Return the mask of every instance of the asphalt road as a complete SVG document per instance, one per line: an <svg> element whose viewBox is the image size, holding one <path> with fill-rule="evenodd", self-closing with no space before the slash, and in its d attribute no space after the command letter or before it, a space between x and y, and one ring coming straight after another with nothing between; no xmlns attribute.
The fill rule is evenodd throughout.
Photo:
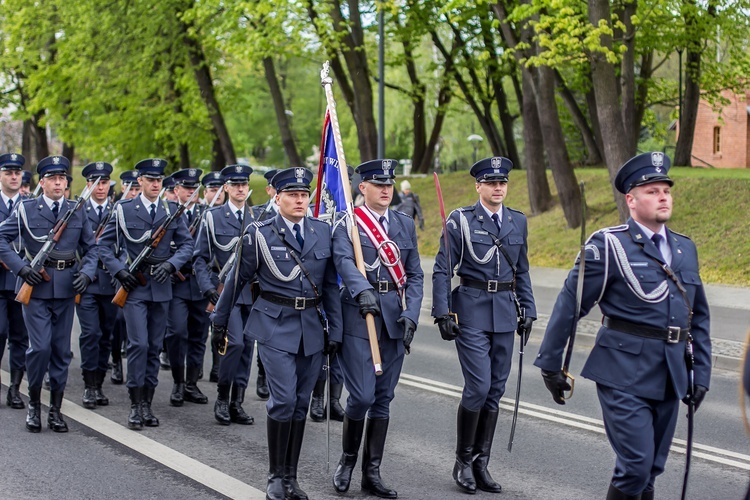
<svg viewBox="0 0 750 500"><path fill-rule="evenodd" d="M125 386L104 385L111 404L93 411L80 407L82 388L75 328L73 361L63 411L71 429L68 434L56 434L46 429L35 435L24 431L24 411L0 407L0 497L17 499L58 498L263 498L267 470L264 403L249 393L244 408L257 419L255 425L220 427L213 419L214 385L202 380L200 387L209 396L210 404L172 408L168 403L172 377L162 370L153 409L162 422L160 428L129 431L125 426L129 406ZM533 277L540 317L526 350L519 420L512 454L506 450L516 383L516 365L510 377L495 440L490 470L503 487L502 499L593 499L605 497L614 458L603 432L600 412L593 383L578 377L574 398L564 407L553 404L532 361L539 347L544 325L564 274L543 270ZM381 470L384 480L398 491L400 498L426 499L463 498L451 478L455 440L455 414L463 384L453 344L442 341L431 321L427 299L411 355L407 357L394 402L385 458ZM739 376L735 370L715 368L710 391L697 416L694 460L691 475L689 499L741 499L750 478L750 438L744 433L737 396ZM300 464L299 483L313 499L336 498L329 480L340 453L341 423L330 423L330 456L326 453L327 424L308 423ZM657 498L679 498L684 466L685 418L681 418L666 471L657 482ZM739 300L728 307L712 307L714 327L731 346L744 336L750 313ZM573 373L578 373L588 350L585 331L595 331L597 317L582 323L583 336L574 356ZM360 471L356 468L348 498L365 498L358 486ZM8 380L7 360L3 361L2 381ZM747 292L739 288L728 295L736 297ZM478 493L479 498L494 497L487 493Z"/></svg>

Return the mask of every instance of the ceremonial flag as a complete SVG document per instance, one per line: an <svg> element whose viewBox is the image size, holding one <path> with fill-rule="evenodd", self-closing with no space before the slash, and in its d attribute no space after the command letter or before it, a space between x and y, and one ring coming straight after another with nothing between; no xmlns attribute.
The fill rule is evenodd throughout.
<svg viewBox="0 0 750 500"><path fill-rule="evenodd" d="M346 205L346 199L339 169L339 162L333 135L333 128L330 121L330 114L327 110L325 117L320 150L320 155L314 216L326 219L332 224L333 216L337 211L344 210ZM321 214L327 214L323 218Z"/></svg>

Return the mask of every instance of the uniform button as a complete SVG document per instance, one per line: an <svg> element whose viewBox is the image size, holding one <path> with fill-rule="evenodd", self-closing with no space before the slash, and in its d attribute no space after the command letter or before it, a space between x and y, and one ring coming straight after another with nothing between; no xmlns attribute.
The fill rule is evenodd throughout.
<svg viewBox="0 0 750 500"><path fill-rule="evenodd" d="M672 315L671 320L674 321L675 319L674 315L673 317Z"/></svg>
<svg viewBox="0 0 750 500"><path fill-rule="evenodd" d="M670 294L670 298L674 298L674 294Z"/></svg>
<svg viewBox="0 0 750 500"><path fill-rule="evenodd" d="M622 343L618 343L618 346L621 347L622 347Z"/></svg>

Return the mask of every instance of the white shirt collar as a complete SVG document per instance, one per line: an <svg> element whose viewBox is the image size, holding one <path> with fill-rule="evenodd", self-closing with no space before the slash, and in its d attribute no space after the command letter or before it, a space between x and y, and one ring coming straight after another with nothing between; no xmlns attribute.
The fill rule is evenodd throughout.
<svg viewBox="0 0 750 500"><path fill-rule="evenodd" d="M139 196L141 202L149 211L150 209L152 204L157 205L158 205L159 201L158 197L157 200L153 202L149 200L141 193Z"/></svg>
<svg viewBox="0 0 750 500"><path fill-rule="evenodd" d="M52 206L55 201L43 194L42 193L42 198L47 206L52 210ZM57 200L58 206L59 207L61 207L63 198L59 199L61 200Z"/></svg>
<svg viewBox="0 0 750 500"><path fill-rule="evenodd" d="M381 216L381 215L376 212L369 207L365 204L364 207L371 212L374 218L379 221ZM389 212L388 208L382 216L385 217L386 224L390 224L389 215L390 210Z"/></svg>
<svg viewBox="0 0 750 500"><path fill-rule="evenodd" d="M101 206L103 210L104 209L105 209L107 205L107 204L106 200L104 203L100 204L96 203L93 199L89 199L89 203L90 202L93 209L95 210L98 209L96 208Z"/></svg>
<svg viewBox="0 0 750 500"><path fill-rule="evenodd" d="M480 204L484 209L490 218L496 213L498 214L500 222L501 220L502 222L502 216L503 206L501 203L500 207L497 212L493 212L480 201Z"/></svg>
<svg viewBox="0 0 750 500"><path fill-rule="evenodd" d="M651 230L645 226L641 224L634 219L633 220L638 226L648 239L651 239L655 233ZM667 241L666 225L662 224L660 231L658 233L663 237L662 241Z"/></svg>
<svg viewBox="0 0 750 500"><path fill-rule="evenodd" d="M290 231L293 235L293 227L295 223L289 220L282 216L281 215L282 220L283 220ZM304 218L302 218L299 223L300 227L300 233L304 238Z"/></svg>
<svg viewBox="0 0 750 500"><path fill-rule="evenodd" d="M16 193L16 195L12 198L7 196L4 192L0 191L0 195L5 206L7 206L8 202L8 200L12 199L13 201L13 206L15 207L20 200L20 193Z"/></svg>
<svg viewBox="0 0 750 500"><path fill-rule="evenodd" d="M232 200L228 200L227 203L229 206L230 212L234 215L236 215L237 210L238 210L242 211L243 209L234 205L231 201Z"/></svg>

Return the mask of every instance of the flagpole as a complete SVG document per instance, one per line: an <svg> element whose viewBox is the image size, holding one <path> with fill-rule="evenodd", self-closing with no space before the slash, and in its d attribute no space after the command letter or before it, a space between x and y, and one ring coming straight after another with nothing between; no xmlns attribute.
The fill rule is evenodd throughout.
<svg viewBox="0 0 750 500"><path fill-rule="evenodd" d="M366 277L363 254L357 224L354 217L351 190L336 109L336 106L332 90L332 79L329 75L329 62L326 60L321 71L321 83L325 91L329 116L339 163L338 168L346 202L346 212L352 222L351 238L354 252L355 263L359 271ZM376 375L382 375L382 364L377 337L374 315L368 313L365 317L374 369Z"/></svg>

